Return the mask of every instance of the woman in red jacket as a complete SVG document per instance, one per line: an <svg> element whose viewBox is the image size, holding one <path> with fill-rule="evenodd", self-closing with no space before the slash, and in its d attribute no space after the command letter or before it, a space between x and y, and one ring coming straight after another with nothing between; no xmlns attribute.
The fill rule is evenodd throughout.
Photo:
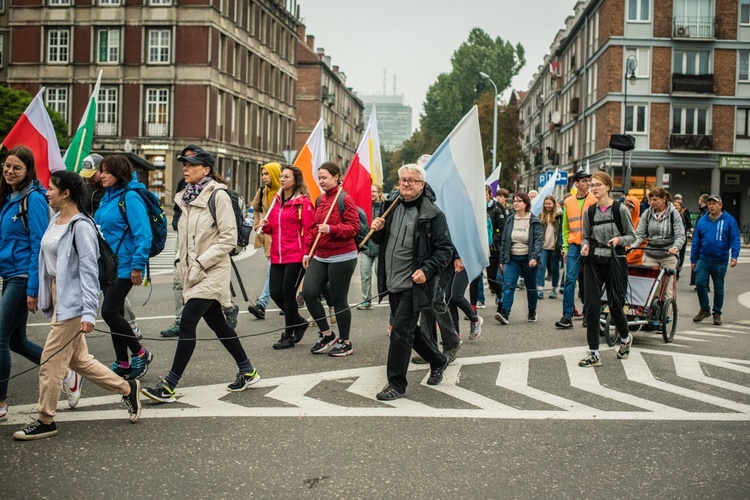
<svg viewBox="0 0 750 500"><path fill-rule="evenodd" d="M285 329L279 341L273 345L273 349L283 349L293 347L302 337L309 324L299 315L296 297L296 292L304 273L302 260L310 246L314 234L313 215L314 209L301 170L294 166L288 166L283 169L280 179L280 188L266 219L262 219L259 225L263 233L271 235L270 260L271 264L269 285L272 299L285 313Z"/></svg>
<svg viewBox="0 0 750 500"><path fill-rule="evenodd" d="M352 275L356 267L358 254L354 238L359 229L359 216L357 207L352 197L343 193L337 198L340 187L341 170L335 163L328 162L321 165L318 170L318 182L323 192L316 204L314 219L316 230L321 235L311 260L307 254L303 259L303 266L307 270L302 292L305 302L320 331L317 341L310 351L315 354L322 354L327 351L330 356L343 357L354 353L349 337L351 322L351 313L348 303L348 293ZM339 327L339 338L332 332L328 323L325 310L319 298L327 283L329 284L336 320ZM325 219L330 210L330 215L326 223ZM335 200L337 206L331 207Z"/></svg>

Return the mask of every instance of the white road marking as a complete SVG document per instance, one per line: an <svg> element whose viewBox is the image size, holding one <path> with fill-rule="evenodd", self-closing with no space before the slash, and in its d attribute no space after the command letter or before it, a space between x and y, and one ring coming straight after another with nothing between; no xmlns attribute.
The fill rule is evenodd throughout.
<svg viewBox="0 0 750 500"><path fill-rule="evenodd" d="M680 335L693 335L713 337L732 337L729 335L720 334L712 333L708 332L715 331L721 331L725 332L728 330L714 329L705 329L703 330L688 330L679 332Z"/></svg>

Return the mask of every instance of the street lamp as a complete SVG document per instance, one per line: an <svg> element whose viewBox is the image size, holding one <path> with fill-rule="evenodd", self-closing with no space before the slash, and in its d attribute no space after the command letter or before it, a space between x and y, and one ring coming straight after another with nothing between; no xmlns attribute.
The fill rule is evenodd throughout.
<svg viewBox="0 0 750 500"><path fill-rule="evenodd" d="M635 71L638 65L638 61L635 55L629 55L626 61L626 69L624 77L624 82L623 86L624 90L624 108L625 118L623 121L623 133L626 133L627 107L627 96L628 82L633 85L636 81ZM633 113L632 121L636 121L635 113Z"/></svg>
<svg viewBox="0 0 750 500"><path fill-rule="evenodd" d="M494 104L493 127L493 140L492 153L493 157L492 166L490 170L492 172L496 168L497 164L497 118L498 110L497 112L498 92L497 87L495 83L489 76L489 75L483 72L479 72L480 76L489 80L492 85L494 89Z"/></svg>

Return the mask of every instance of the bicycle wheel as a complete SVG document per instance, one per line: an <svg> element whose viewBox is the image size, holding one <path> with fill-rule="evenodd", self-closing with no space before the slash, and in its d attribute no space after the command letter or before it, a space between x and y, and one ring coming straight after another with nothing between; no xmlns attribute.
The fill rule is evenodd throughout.
<svg viewBox="0 0 750 500"><path fill-rule="evenodd" d="M616 344L619 338L619 334L616 329L612 323L611 314L607 313L604 319L603 325L600 320L600 332L602 332L608 346L612 347Z"/></svg>
<svg viewBox="0 0 750 500"><path fill-rule="evenodd" d="M670 298L665 303L661 312L661 327L663 338L665 343L670 343L673 339L676 331L677 323L677 306L674 298Z"/></svg>

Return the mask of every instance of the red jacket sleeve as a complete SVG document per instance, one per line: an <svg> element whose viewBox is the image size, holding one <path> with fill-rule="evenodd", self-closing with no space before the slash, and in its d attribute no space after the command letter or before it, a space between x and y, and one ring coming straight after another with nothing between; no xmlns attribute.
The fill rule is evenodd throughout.
<svg viewBox="0 0 750 500"><path fill-rule="evenodd" d="M344 209L343 220L337 206L334 210L338 216L335 224L331 224L329 235L337 239L353 239L359 230L359 216L358 209L354 201L353 197L347 194L344 199Z"/></svg>

